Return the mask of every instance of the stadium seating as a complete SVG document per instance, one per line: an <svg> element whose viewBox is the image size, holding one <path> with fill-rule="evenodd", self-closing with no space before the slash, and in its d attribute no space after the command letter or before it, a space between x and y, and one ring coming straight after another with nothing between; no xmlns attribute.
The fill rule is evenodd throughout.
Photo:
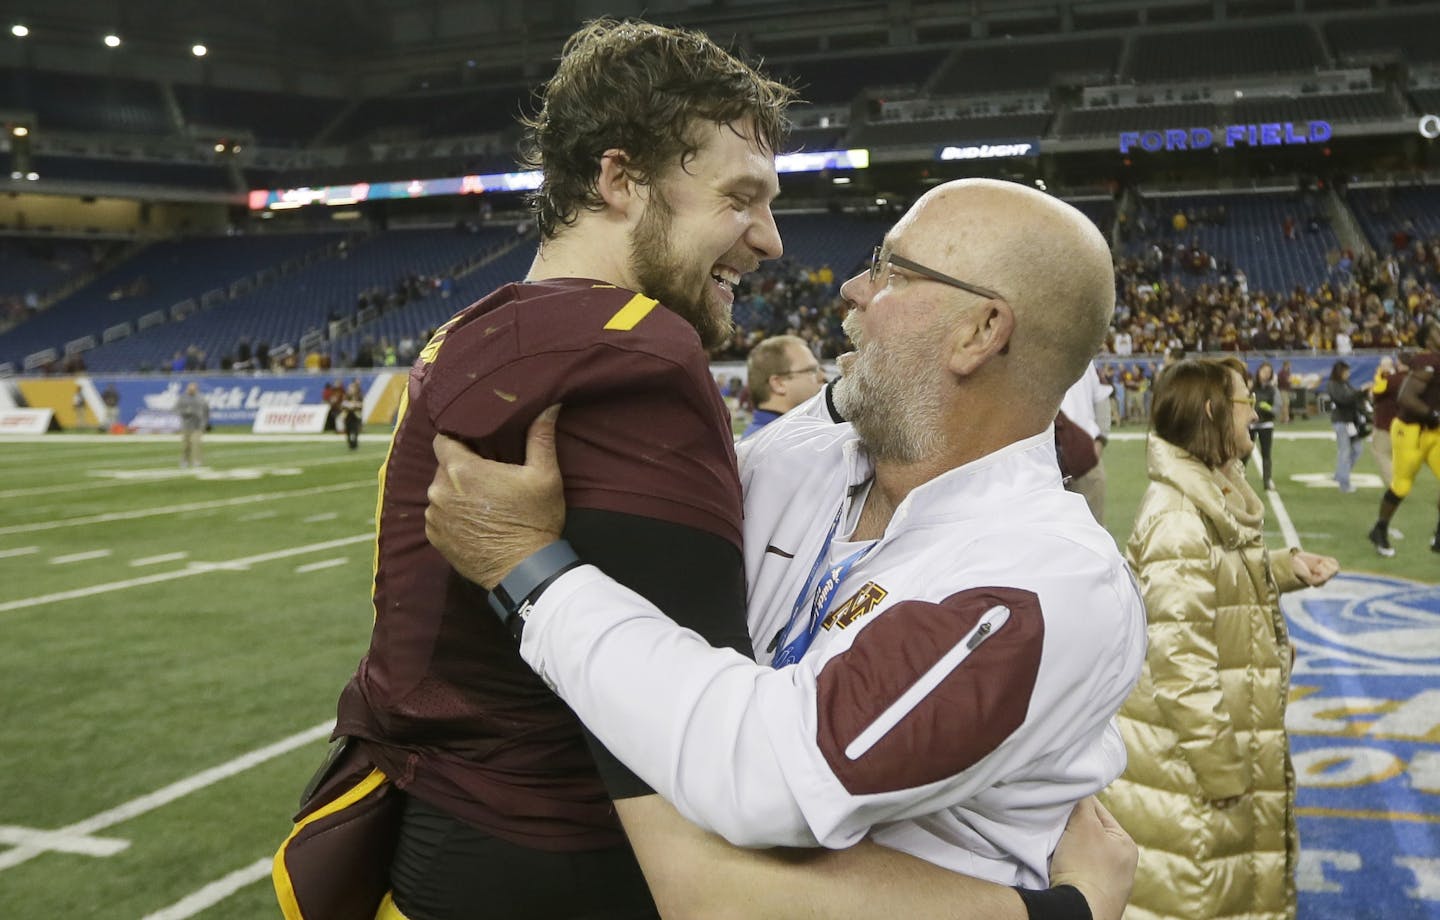
<svg viewBox="0 0 1440 920"><path fill-rule="evenodd" d="M1204 251L1245 271L1251 291L1288 291L1297 286L1312 289L1328 277L1327 252L1341 248L1334 231L1323 220L1311 231L1307 218L1324 212L1320 200L1300 199L1292 195L1199 195L1193 196L1155 198L1148 203L1163 237L1171 243L1190 243L1194 239ZM1179 234L1169 231L1171 216L1180 209L1191 214L1212 211L1223 205L1227 217L1221 224L1199 224L1192 219L1188 228ZM1287 216L1296 223L1295 238L1287 241L1282 230ZM1131 243L1132 254L1147 243Z"/></svg>
<svg viewBox="0 0 1440 920"><path fill-rule="evenodd" d="M465 135L478 135L513 127L530 92L525 87L499 87L467 90L459 93L390 96L367 99L355 108L329 137L330 142L343 142L372 138L423 138L428 140Z"/></svg>
<svg viewBox="0 0 1440 920"><path fill-rule="evenodd" d="M277 93L182 84L174 86L175 96L188 124L212 128L249 130L262 143L279 146L300 146L312 138L348 104L348 100L322 98L290 93Z"/></svg>
<svg viewBox="0 0 1440 920"><path fill-rule="evenodd" d="M1179 32L1139 34L1135 38L1126 76L1138 82L1191 81L1198 79L1274 73L1310 72L1328 65L1327 58L1316 34L1311 29L1292 25L1260 26L1247 24L1220 28L1197 28Z"/></svg>
<svg viewBox="0 0 1440 920"><path fill-rule="evenodd" d="M179 187L229 192L235 191L224 166L181 162L165 163L131 160L84 158L44 154L33 157L31 166L43 180L55 180Z"/></svg>
<svg viewBox="0 0 1440 920"><path fill-rule="evenodd" d="M433 295L381 314L376 320L329 341L327 348L333 363L338 367L348 363L363 343L375 345L386 340L397 343L409 338L422 345L428 333L462 309L504 284L523 278L534 256L533 246L521 245L509 251L460 280L449 298Z"/></svg>
<svg viewBox="0 0 1440 920"><path fill-rule="evenodd" d="M1117 134L1122 131L1133 131L1185 125L1213 125L1217 123L1217 107L1211 102L1182 102L1156 105L1075 109L1062 116L1057 133L1061 135L1088 136Z"/></svg>
<svg viewBox="0 0 1440 920"><path fill-rule="evenodd" d="M0 295L23 295L30 292L40 295L55 289L71 278L75 277L90 269L93 263L92 242L82 240L51 238L0 238Z"/></svg>
<svg viewBox="0 0 1440 920"><path fill-rule="evenodd" d="M790 132L786 145L786 152L807 151L818 151L834 149L841 147L848 131L847 127L815 127L795 128Z"/></svg>
<svg viewBox="0 0 1440 920"><path fill-rule="evenodd" d="M393 231L377 235L353 244L345 258L322 259L207 311L196 312L181 322L171 322L86 353L86 364L92 369L120 370L159 365L174 353L194 346L207 354L211 368L244 337L278 347L283 344L295 345L305 333L325 330L328 318L353 315L360 292L377 287L388 293L409 275L441 276L450 274L457 266L514 236L510 228L494 228L478 234L447 230ZM451 312L458 308L455 295L451 300Z"/></svg>
<svg viewBox="0 0 1440 920"><path fill-rule="evenodd" d="M1291 122L1306 120L1321 120L1333 122L1349 122L1399 117L1404 114L1404 107L1395 97L1385 92L1365 92L1328 96L1305 95L1278 97L1248 97L1234 101L1233 118L1236 123Z"/></svg>
<svg viewBox="0 0 1440 920"><path fill-rule="evenodd" d="M152 311L168 311L171 306L267 268L277 268L286 260L301 257L336 239L333 235L290 235L192 238L157 242L117 268L101 276L43 312L0 337L0 362L13 361L18 366L26 355L49 348L60 349L67 342L92 334L98 341L106 328L135 320Z"/></svg>
<svg viewBox="0 0 1440 920"><path fill-rule="evenodd" d="M896 122L889 121L868 123L858 129L853 136L855 145L861 147L917 145L924 144L940 145L969 141L996 141L1038 138L1044 135L1052 117L1049 112L955 119Z"/></svg>
<svg viewBox="0 0 1440 920"><path fill-rule="evenodd" d="M1440 88L1412 89L1410 96L1417 110L1422 113L1440 114Z"/></svg>
<svg viewBox="0 0 1440 920"><path fill-rule="evenodd" d="M1389 252L1392 248L1391 237L1396 230L1406 229L1411 237L1419 235L1429 238L1440 238L1440 188L1387 188L1350 191L1348 198L1352 210L1373 247L1379 252Z"/></svg>
<svg viewBox="0 0 1440 920"><path fill-rule="evenodd" d="M158 84L151 81L16 68L0 68L0 110L28 110L35 113L39 127L81 131L100 131L124 134L168 134L176 130L166 111Z"/></svg>
<svg viewBox="0 0 1440 920"><path fill-rule="evenodd" d="M946 64L929 90L936 97L1010 90L1045 89L1060 76L1084 74L1092 84L1105 85L1114 81L1122 42L1118 37L1052 42L998 45L964 48Z"/></svg>
<svg viewBox="0 0 1440 920"><path fill-rule="evenodd" d="M943 50L930 50L860 56L837 55L825 58L774 64L770 69L776 76L787 80L796 86L805 101L818 104L851 102L862 90L869 88L892 87L920 88L931 78L950 52Z"/></svg>
<svg viewBox="0 0 1440 920"><path fill-rule="evenodd" d="M1344 64L1352 58L1378 54L1392 54L1401 59L1412 62L1440 61L1440 43L1435 38L1440 35L1440 15L1433 12L1410 13L1398 11L1380 17L1348 18L1331 21L1325 25L1324 32L1340 63Z"/></svg>

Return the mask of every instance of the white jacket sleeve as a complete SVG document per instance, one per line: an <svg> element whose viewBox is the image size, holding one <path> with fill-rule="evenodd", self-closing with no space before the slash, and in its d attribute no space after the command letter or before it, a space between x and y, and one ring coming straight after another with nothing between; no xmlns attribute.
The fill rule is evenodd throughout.
<svg viewBox="0 0 1440 920"><path fill-rule="evenodd" d="M565 575L541 596L527 618L520 653L607 747L691 821L739 846L850 846L877 824L933 813L969 800L1037 762L1101 737L1109 714L1089 718L1085 672L1051 664L1049 680L1039 680L1044 628L1035 593L991 588L962 591L936 602L903 601L848 636L848 645L832 655L809 655L793 666L776 670L711 646L593 567L583 566ZM1000 604L1008 611L977 651L968 641ZM1077 649L1074 660L1093 663L1090 649Z"/></svg>
<svg viewBox="0 0 1440 920"><path fill-rule="evenodd" d="M602 743L691 821L741 846L817 846L793 793L789 789L759 711L762 684L795 679L798 668L780 672L760 665L733 651L712 648L696 633L679 627L643 599L587 564L564 575L542 594L527 616L520 653L555 693L565 700Z"/></svg>

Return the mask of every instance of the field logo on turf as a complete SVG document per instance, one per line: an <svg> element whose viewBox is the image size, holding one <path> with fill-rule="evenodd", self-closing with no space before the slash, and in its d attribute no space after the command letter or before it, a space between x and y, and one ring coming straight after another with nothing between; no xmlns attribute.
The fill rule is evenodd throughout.
<svg viewBox="0 0 1440 920"><path fill-rule="evenodd" d="M1323 589L1292 593L1282 598L1282 607L1290 624L1291 638L1297 649L1296 680L1315 674L1355 674L1440 676L1440 587L1376 575L1346 574L1338 577Z"/></svg>

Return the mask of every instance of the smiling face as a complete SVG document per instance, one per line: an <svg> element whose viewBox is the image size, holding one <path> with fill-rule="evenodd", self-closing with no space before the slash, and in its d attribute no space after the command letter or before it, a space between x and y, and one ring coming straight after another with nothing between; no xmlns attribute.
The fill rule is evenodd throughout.
<svg viewBox="0 0 1440 920"><path fill-rule="evenodd" d="M779 190L773 156L748 139L754 134L744 125L703 124L696 127L700 143L696 154L653 183L644 212L630 237L630 273L637 288L691 322L708 348L723 343L731 333L735 283L765 260L777 258L783 249L770 207Z"/></svg>

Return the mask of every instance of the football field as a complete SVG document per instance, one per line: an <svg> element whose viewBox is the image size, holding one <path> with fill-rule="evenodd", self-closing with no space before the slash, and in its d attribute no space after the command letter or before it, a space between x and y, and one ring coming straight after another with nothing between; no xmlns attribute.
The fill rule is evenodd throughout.
<svg viewBox="0 0 1440 920"><path fill-rule="evenodd" d="M376 474L385 452L385 432L369 432L354 453L337 436L280 439L218 434L206 437L206 468L180 470L176 438L61 435L0 440L0 918L254 918L278 916L269 882L269 857L287 831L300 789L322 756L336 697L368 642ZM1432 584L1440 572L1440 556L1428 551L1439 487L1427 471L1395 519L1397 557L1380 560L1365 540L1382 489L1377 479L1357 478L1358 493L1343 496L1327 479L1335 454L1328 427L1312 422L1300 438L1277 437L1275 452L1283 510L1307 549L1340 557L1343 569ZM1140 430L1121 429L1107 451L1109 525L1122 544L1145 484ZM1271 546L1283 546L1275 507L1266 510ZM1301 912L1304 917L1349 916L1320 908ZM1376 473L1368 455L1357 472Z"/></svg>

